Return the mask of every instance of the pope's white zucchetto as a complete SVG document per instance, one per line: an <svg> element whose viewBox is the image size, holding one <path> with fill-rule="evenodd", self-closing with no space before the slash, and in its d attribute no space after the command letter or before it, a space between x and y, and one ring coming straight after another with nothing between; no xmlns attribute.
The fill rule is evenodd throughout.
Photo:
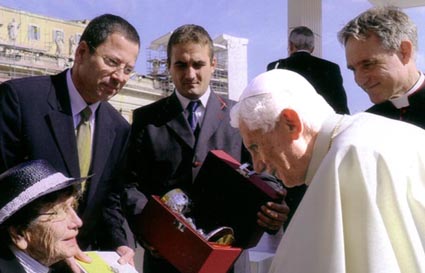
<svg viewBox="0 0 425 273"><path fill-rule="evenodd" d="M294 93L298 90L303 90L306 94L308 93L317 94L313 86L303 77L299 74L285 69L274 69L260 74L253 79L244 90L240 96L239 101L241 101L246 98L255 96L263 94L273 93L282 91L286 89L292 89Z"/></svg>

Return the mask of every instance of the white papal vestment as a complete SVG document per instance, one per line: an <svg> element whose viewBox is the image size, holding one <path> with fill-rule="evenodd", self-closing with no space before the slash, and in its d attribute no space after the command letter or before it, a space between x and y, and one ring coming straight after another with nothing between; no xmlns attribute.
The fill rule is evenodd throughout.
<svg viewBox="0 0 425 273"><path fill-rule="evenodd" d="M406 273L425 272L425 131L407 123L392 120L366 113L362 113L352 116L333 115L325 122L317 138L305 182L309 187L282 239L269 272L292 273L384 273L401 272Z"/></svg>

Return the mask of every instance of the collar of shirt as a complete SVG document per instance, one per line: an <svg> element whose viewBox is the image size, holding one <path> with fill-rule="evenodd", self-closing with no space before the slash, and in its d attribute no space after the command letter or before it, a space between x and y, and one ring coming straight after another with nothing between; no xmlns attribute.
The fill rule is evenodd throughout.
<svg viewBox="0 0 425 273"><path fill-rule="evenodd" d="M87 104L81 96L77 90L72 80L71 74L71 70L69 69L66 74L67 84L70 99L72 114L73 114L74 128L78 128L77 127L80 122L81 116L80 117L80 112L87 107ZM97 102L88 106L91 108L93 114L91 116L89 120L90 120L91 128L94 128L95 117L95 113L100 103L101 102Z"/></svg>
<svg viewBox="0 0 425 273"><path fill-rule="evenodd" d="M10 248L19 262L23 267L27 273L47 273L49 272L49 268L43 265L24 252L15 247L15 246L11 245Z"/></svg>
<svg viewBox="0 0 425 273"><path fill-rule="evenodd" d="M419 78L415 84L405 93L398 97L391 98L389 99L392 103L397 109L402 109L400 108L406 107L410 105L409 102L408 97L415 92L421 87L424 82L425 78L424 74L421 72L419 72Z"/></svg>
<svg viewBox="0 0 425 273"><path fill-rule="evenodd" d="M296 51L293 53L304 52L310 54L312 53L308 50L304 49L301 49Z"/></svg>
<svg viewBox="0 0 425 273"><path fill-rule="evenodd" d="M211 93L210 87L208 87L206 91L199 99L201 103L201 105L196 109L195 113L200 124L202 125L203 118L206 108L209 97ZM186 109L188 105L191 100L183 96L176 90L176 95L182 106L182 107L186 113L187 112ZM185 114L188 115L188 113Z"/></svg>

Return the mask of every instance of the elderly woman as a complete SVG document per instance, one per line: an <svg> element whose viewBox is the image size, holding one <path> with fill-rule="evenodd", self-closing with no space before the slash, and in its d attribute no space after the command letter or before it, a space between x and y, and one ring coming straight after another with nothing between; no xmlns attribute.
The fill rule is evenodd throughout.
<svg viewBox="0 0 425 273"><path fill-rule="evenodd" d="M36 160L21 164L0 175L0 272L29 273L47 273L56 263L75 256L79 250L76 240L78 229L82 226L82 222L75 212L78 191L75 185L85 179L68 178L55 170L45 160Z"/></svg>

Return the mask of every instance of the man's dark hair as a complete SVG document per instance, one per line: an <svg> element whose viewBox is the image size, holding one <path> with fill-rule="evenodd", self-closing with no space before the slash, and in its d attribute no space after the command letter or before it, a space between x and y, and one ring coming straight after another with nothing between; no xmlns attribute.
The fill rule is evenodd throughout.
<svg viewBox="0 0 425 273"><path fill-rule="evenodd" d="M111 34L115 33L119 33L123 35L127 39L135 43L140 47L140 39L138 34L135 28L127 21L121 17L115 15L109 14L105 14L94 18L89 23L85 29L80 39L80 42L84 41L90 45L90 52L93 53L94 49L105 41Z"/></svg>
<svg viewBox="0 0 425 273"><path fill-rule="evenodd" d="M167 62L169 66L171 63L171 52L174 45L180 44L191 43L200 44L203 46L208 46L209 51L210 61L212 62L214 55L213 42L210 36L206 30L202 27L198 25L190 24L186 24L188 25L183 25L174 30L168 42L167 49Z"/></svg>

